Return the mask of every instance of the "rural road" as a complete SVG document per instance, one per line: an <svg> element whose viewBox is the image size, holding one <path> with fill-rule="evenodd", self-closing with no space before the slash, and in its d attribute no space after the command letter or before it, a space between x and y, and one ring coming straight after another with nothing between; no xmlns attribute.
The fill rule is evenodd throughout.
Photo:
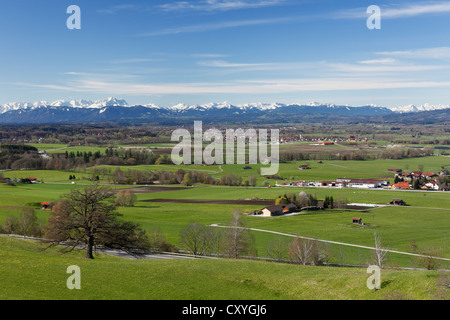
<svg viewBox="0 0 450 320"><path fill-rule="evenodd" d="M120 250L96 248L95 252L99 252L105 254L112 255L124 258L131 259L195 259L198 258L188 254L168 253L152 253L140 255L137 257ZM30 237L26 236L11 234L0 234L0 236L12 237L17 239L26 240L38 241L45 240L42 238ZM79 248L82 249L84 248Z"/></svg>

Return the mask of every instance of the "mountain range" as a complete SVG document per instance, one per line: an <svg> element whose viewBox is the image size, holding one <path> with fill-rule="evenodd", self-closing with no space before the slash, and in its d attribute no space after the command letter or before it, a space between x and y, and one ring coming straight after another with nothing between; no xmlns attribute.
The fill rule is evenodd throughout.
<svg viewBox="0 0 450 320"><path fill-rule="evenodd" d="M255 123L279 123L293 121L365 121L377 119L379 121L389 122L394 114L399 119L399 115L411 114L400 118L407 118L414 122L414 118L422 119L433 118L426 115L438 113L440 121L450 118L450 106L425 104L420 106L385 107L373 105L355 106L328 104L313 102L306 104L256 103L233 105L226 102L197 105L178 104L170 107L162 107L154 104L136 105L129 105L124 99L109 98L100 100L58 100L50 103L43 101L31 103L11 103L0 105L0 123L87 123L110 122L154 122L172 124L196 120L205 120L213 122L239 123L243 121L249 121Z"/></svg>

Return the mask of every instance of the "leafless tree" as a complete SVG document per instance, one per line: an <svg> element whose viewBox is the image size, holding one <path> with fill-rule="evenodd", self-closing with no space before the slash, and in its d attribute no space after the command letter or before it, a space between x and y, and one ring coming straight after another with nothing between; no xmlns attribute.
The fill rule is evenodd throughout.
<svg viewBox="0 0 450 320"><path fill-rule="evenodd" d="M317 254L318 246L316 240L303 238L296 236L292 243L290 244L289 249L289 256L291 260L295 263L303 265L307 265L309 263L314 263L314 255Z"/></svg>
<svg viewBox="0 0 450 320"><path fill-rule="evenodd" d="M20 230L21 234L25 236L31 235L31 234L33 230L37 225L37 217L35 212L34 209L30 208L23 208L21 212L18 219L18 223Z"/></svg>
<svg viewBox="0 0 450 320"><path fill-rule="evenodd" d="M374 233L375 247L373 259L373 263L379 267L382 268L387 259L388 249L383 247L382 245L382 241L381 236Z"/></svg>
<svg viewBox="0 0 450 320"><path fill-rule="evenodd" d="M252 254L254 249L253 246L253 238L251 234L249 229L245 227L245 225L241 219L242 215L238 210L234 210L233 217L229 227L226 229L223 240L223 249L225 250L225 254L230 258L236 259L248 254Z"/></svg>
<svg viewBox="0 0 450 320"><path fill-rule="evenodd" d="M288 257L288 246L285 240L281 237L278 237L272 241L268 243L267 249L267 253L268 257L278 262L282 262L282 261L287 259Z"/></svg>

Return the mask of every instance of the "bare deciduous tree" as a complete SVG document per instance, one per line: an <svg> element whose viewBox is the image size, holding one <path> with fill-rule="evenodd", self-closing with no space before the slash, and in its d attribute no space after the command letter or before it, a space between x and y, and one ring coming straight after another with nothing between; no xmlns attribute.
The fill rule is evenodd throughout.
<svg viewBox="0 0 450 320"><path fill-rule="evenodd" d="M303 265L307 265L309 263L314 263L314 255L317 254L318 246L316 240L309 239L296 236L292 242L289 247L289 256L291 260L295 263Z"/></svg>
<svg viewBox="0 0 450 320"><path fill-rule="evenodd" d="M384 263L387 259L388 249L383 247L382 245L381 236L380 236L375 233L374 232L375 247L373 259L373 263L379 267L382 268Z"/></svg>
<svg viewBox="0 0 450 320"><path fill-rule="evenodd" d="M278 262L282 262L282 261L287 259L288 257L288 246L285 240L284 241L282 237L278 237L272 241L268 243L267 249L267 253L268 257Z"/></svg>
<svg viewBox="0 0 450 320"><path fill-rule="evenodd" d="M236 259L244 255L248 254L252 254L254 250L253 245L253 238L248 228L246 228L241 218L242 214L238 210L234 210L233 217L229 227L226 230L223 239L224 243L223 247L226 255L230 258Z"/></svg>
<svg viewBox="0 0 450 320"><path fill-rule="evenodd" d="M37 225L37 217L35 212L34 209L30 208L23 208L21 212L18 219L18 223L20 230L21 234L25 236L32 235L33 228L34 229Z"/></svg>

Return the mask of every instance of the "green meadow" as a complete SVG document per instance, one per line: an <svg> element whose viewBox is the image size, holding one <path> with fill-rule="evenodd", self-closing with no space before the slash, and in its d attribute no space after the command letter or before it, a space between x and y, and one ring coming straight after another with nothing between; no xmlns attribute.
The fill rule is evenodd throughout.
<svg viewBox="0 0 450 320"><path fill-rule="evenodd" d="M45 249L45 245L26 240L21 240L0 236L0 299L5 300L256 300L393 300L404 299L425 300L448 299L448 292L441 284L445 275L435 271L381 270L381 290L376 291L368 289L366 284L368 276L365 268L342 268L302 266L268 262L220 259L170 260L132 260L99 254L94 260L83 259L84 252L76 251L63 255L55 248ZM69 276L66 271L70 265L76 265L81 269L79 290L69 290L65 284Z"/></svg>
<svg viewBox="0 0 450 320"><path fill-rule="evenodd" d="M435 299L442 296L442 289L437 284L440 277L439 272L385 269L382 275L386 277L383 290L372 292L365 287L367 276L364 268L310 267L260 261L215 259L183 260L129 260L99 254L93 262L82 259L83 253L61 254L53 249L43 251L38 249L41 245L26 241L0 237L0 277L7 280L1 282L0 298L9 299L267 299L388 299L393 297L409 299ZM157 185L148 187L149 193L137 193L134 207L118 208L124 219L137 222L148 232L158 228L168 242L178 247L180 242L180 231L191 222L225 225L230 222L234 209L246 212L262 208L249 205L228 205L208 203L147 202L152 199L188 199L215 200L274 199L285 194L304 191L321 199L331 195L335 200L345 198L348 202L377 204L381 207L365 210L332 209L292 216L270 217L244 216L245 226L262 231L251 231L258 258L268 258L268 247L276 241L283 241L286 250L295 235L319 239L323 249L327 251L328 263L366 266L372 262L373 250L357 246L374 247L374 233L381 236L383 246L393 250L410 253L412 239L419 248L435 247L442 258L450 259L450 194L441 192L318 188L274 187L276 181L259 176L260 165L251 165L251 169L243 169L243 165L172 165L122 166L121 170L192 170L208 173L218 178L225 174L238 174L245 180L251 175L258 176L257 187L239 187L198 185L181 190L151 192ZM35 177L45 183L8 185L0 183L0 225L10 215L18 216L24 207L35 209L39 222L45 224L51 212L39 209L42 201L56 201L72 190L90 185L91 169L72 171L28 170L2 172L4 177L18 178ZM448 168L450 157L434 157L394 160L299 162L281 163L279 175L289 180L330 180L342 177L353 178L393 178L388 168L415 170L423 166L425 171L439 171L443 167ZM66 267L73 263L83 268L83 290L77 292L65 289ZM421 267L413 256L389 252L386 267ZM394 198L402 199L409 205L405 207L386 206ZM366 226L352 225L352 217L360 217ZM310 164L311 170L298 170L299 164ZM449 269L450 265L445 259L440 265L440 269ZM130 186L110 185L115 189L136 187ZM76 174L75 184L70 183L69 176ZM107 184L108 178L102 176L99 184ZM263 186L267 179L272 187ZM202 288L193 285L202 282Z"/></svg>
<svg viewBox="0 0 450 320"><path fill-rule="evenodd" d="M384 246L403 252L410 252L410 244L413 239L419 247L435 247L441 249L443 257L450 258L450 239L447 233L449 229L450 198L446 193L430 192L413 192L362 190L351 191L343 189L265 188L210 186L212 187L199 186L182 190L137 194L137 201L134 207L118 208L123 218L140 223L145 230L159 229L168 242L178 246L180 232L188 223L195 222L207 225L212 224L226 225L230 220L235 209L247 212L261 208L248 205L219 205L212 203L165 203L144 201L154 199L179 199L230 200L258 198L263 199L273 199L285 193L305 191L309 193L315 193L319 199L329 196L336 198L346 196L350 202L368 202L386 204L393 198L402 198L410 207L380 207L363 212L352 210L335 209L294 216L268 217L247 216L243 219L250 228L286 233L292 236L298 235L355 245L374 247L373 236L375 232L382 236ZM15 187L0 185L0 224L10 215L18 215L23 207L35 207L40 222L45 222L51 212L39 209L39 203L46 201L56 201L73 188L85 187L81 185L43 183L43 184L19 185ZM372 250L341 245L323 243L329 253L330 262L335 263L365 264L371 261ZM258 255L266 258L268 245L281 236L272 233L253 231ZM393 266L417 266L412 256L391 253L389 263ZM368 227L356 227L351 224L354 216L359 216ZM292 237L283 237L286 242L292 241ZM443 262L442 266L446 267L449 262Z"/></svg>

